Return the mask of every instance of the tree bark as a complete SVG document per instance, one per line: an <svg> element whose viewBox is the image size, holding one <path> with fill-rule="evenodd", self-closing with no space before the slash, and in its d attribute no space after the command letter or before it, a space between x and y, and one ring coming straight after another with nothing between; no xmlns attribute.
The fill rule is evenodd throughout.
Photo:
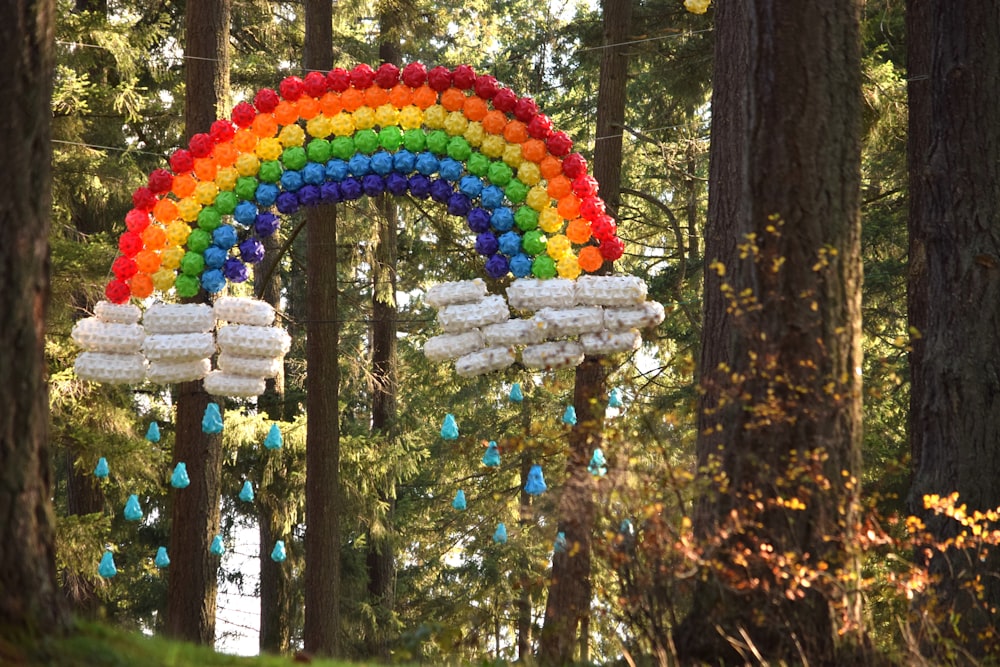
<svg viewBox="0 0 1000 667"><path fill-rule="evenodd" d="M704 317L697 447L700 472L707 484L724 480L699 502L694 528L714 565L695 586L692 610L675 633L681 659L741 664L748 659L727 640L749 644L767 660L835 664L835 608L852 613L836 584L792 591L776 572L784 566L769 554L783 554L809 568L852 572L850 527L859 466L860 420L860 80L858 5L854 0L730 0L717 3L709 211L706 231ZM789 510L781 503L796 497L805 507Z"/></svg>
<svg viewBox="0 0 1000 667"><path fill-rule="evenodd" d="M310 654L336 655L341 647L340 598L341 546L339 456L339 407L337 249L336 215L333 207L323 206L306 211L307 223L307 358L306 403L308 418L306 463L305 608L304 646ZM321 0L306 0L305 66L307 70L328 70L332 64L332 4Z"/></svg>
<svg viewBox="0 0 1000 667"><path fill-rule="evenodd" d="M969 513L1000 507L1000 450L1000 237L1000 107L995 103L1000 92L1000 34L986 26L1000 25L1000 3L911 2L907 3L909 75L910 245L909 324L919 332L912 339L910 424L914 474L909 500L909 511L924 518L929 531L938 542L954 537L961 528L956 522L924 511L923 495L957 493ZM996 623L994 610L1000 603L1000 583L994 575L1000 567L1000 553L993 547L985 560L963 549L937 555L928 563L932 572L941 577L931 596L939 614L954 612L954 623L941 623L938 629L977 657L996 652L998 639L976 635ZM981 572L983 589L979 598L962 585Z"/></svg>
<svg viewBox="0 0 1000 667"><path fill-rule="evenodd" d="M4 240L0 247L0 399L0 590L0 633L26 631L36 634L55 634L67 629L68 618L56 580L48 437L48 391L45 377L44 336L49 294L49 254L47 240L50 225L51 183L50 105L53 69L54 9L52 0L17 0L0 5L0 108L4 120L0 125L0 142L13 168L1 170L0 185L5 196L0 206L0 227Z"/></svg>
<svg viewBox="0 0 1000 667"><path fill-rule="evenodd" d="M579 420L571 432L568 478L560 503L560 529L565 535L570 549L554 555L543 629L540 636L539 657L542 664L562 665L571 662L578 644L581 662L588 662L590 600L591 596L591 534L594 518L593 481L587 469L591 454L602 443L607 371L605 359L588 357L575 371L574 406ZM629 35L632 13L632 0L603 0L604 45L599 85L594 164L594 175L600 185L600 193L611 215L617 215L621 196L621 168L625 106L627 97L628 53L624 45Z"/></svg>
<svg viewBox="0 0 1000 667"><path fill-rule="evenodd" d="M172 563L168 575L165 630L168 635L196 643L210 645L214 642L217 586L219 558L209 553L211 541L220 529L221 436L202 433L201 423L207 405L213 401L199 381L178 384L175 389L176 403L176 435L171 465L185 461L191 482L190 486L173 494L169 551ZM231 0L205 0L188 4L185 17L186 42L185 47L185 138L208 130L212 122L224 114L228 105L229 81L228 42ZM194 300L207 303L207 296L203 293Z"/></svg>

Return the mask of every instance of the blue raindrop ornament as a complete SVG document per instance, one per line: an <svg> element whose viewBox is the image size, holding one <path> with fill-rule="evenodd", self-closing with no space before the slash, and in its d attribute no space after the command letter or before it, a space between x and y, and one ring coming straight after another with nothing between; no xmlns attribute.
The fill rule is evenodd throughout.
<svg viewBox="0 0 1000 667"><path fill-rule="evenodd" d="M531 495L539 495L545 491L547 487L544 481L542 469L540 465L535 464L530 468L524 488L525 492Z"/></svg>
<svg viewBox="0 0 1000 667"><path fill-rule="evenodd" d="M157 568L165 568L169 566L170 562L166 547L160 546L157 551L154 561Z"/></svg>
<svg viewBox="0 0 1000 667"><path fill-rule="evenodd" d="M273 549L269 557L275 562L278 563L285 561L287 557L284 541L282 540L277 540Z"/></svg>
<svg viewBox="0 0 1000 667"><path fill-rule="evenodd" d="M505 544L508 538L507 531L505 524L502 522L498 524L492 538L495 543L501 544Z"/></svg>
<svg viewBox="0 0 1000 667"><path fill-rule="evenodd" d="M277 424L272 424L272 425L264 441L264 447L271 450L280 449L283 444L283 438L280 429Z"/></svg>
<svg viewBox="0 0 1000 667"><path fill-rule="evenodd" d="M240 500L247 502L252 502L254 499L254 493L252 485L249 480L245 480L239 495Z"/></svg>
<svg viewBox="0 0 1000 667"><path fill-rule="evenodd" d="M588 466L588 471L595 476L604 476L607 472L607 461L601 448L595 448L592 457Z"/></svg>
<svg viewBox="0 0 1000 667"><path fill-rule="evenodd" d="M566 409L563 415L562 420L565 424L572 426L577 425L577 417L576 412L574 406L570 405Z"/></svg>
<svg viewBox="0 0 1000 667"><path fill-rule="evenodd" d="M108 463L105 457L100 457L94 471L95 476L101 479L106 479L109 475L109 468Z"/></svg>
<svg viewBox="0 0 1000 667"><path fill-rule="evenodd" d="M223 540L221 535L216 535L213 539L210 548L210 552L215 555L221 556L225 551Z"/></svg>
<svg viewBox="0 0 1000 667"><path fill-rule="evenodd" d="M129 496L124 509L124 518L128 521L138 521L142 519L143 514L136 493Z"/></svg>
<svg viewBox="0 0 1000 667"><path fill-rule="evenodd" d="M564 553L567 551L568 543L564 532L561 531L557 533L557 536L554 542L553 549L553 553Z"/></svg>
<svg viewBox="0 0 1000 667"><path fill-rule="evenodd" d="M104 578L113 578L117 573L117 569L114 561L113 554L110 550L104 551L104 553L99 564L98 571L99 575Z"/></svg>
<svg viewBox="0 0 1000 667"><path fill-rule="evenodd" d="M145 435L145 439L151 442L156 443L160 441L161 437L160 430L157 421L152 421L149 426Z"/></svg>
<svg viewBox="0 0 1000 667"><path fill-rule="evenodd" d="M482 458L483 465L490 467L499 467L501 462L499 451L496 441L490 440L486 451Z"/></svg>
<svg viewBox="0 0 1000 667"><path fill-rule="evenodd" d="M623 408L623 397L621 389L616 387L610 392L608 404L608 408Z"/></svg>
<svg viewBox="0 0 1000 667"><path fill-rule="evenodd" d="M461 511L467 508L466 498L463 490L459 489L456 493L455 497L452 503L452 507L457 510Z"/></svg>
<svg viewBox="0 0 1000 667"><path fill-rule="evenodd" d="M509 398L510 402L518 403L522 402L524 398L520 383L514 383L510 391Z"/></svg>
<svg viewBox="0 0 1000 667"><path fill-rule="evenodd" d="M186 464L183 462L178 462L176 465L171 477L171 486L175 488L182 489L188 487L190 483L190 480L186 468Z"/></svg>
<svg viewBox="0 0 1000 667"><path fill-rule="evenodd" d="M441 437L446 440L454 440L458 438L459 432L456 421L453 415L449 413L445 418L441 430Z"/></svg>
<svg viewBox="0 0 1000 667"><path fill-rule="evenodd" d="M223 424L221 412L218 404L213 402L207 405L205 411L202 421L202 431L207 434L217 434L222 432L223 428Z"/></svg>

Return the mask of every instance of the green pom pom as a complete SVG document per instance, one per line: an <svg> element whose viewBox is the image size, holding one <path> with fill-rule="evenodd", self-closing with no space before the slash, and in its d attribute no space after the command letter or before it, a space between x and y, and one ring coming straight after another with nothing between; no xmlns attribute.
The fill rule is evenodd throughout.
<svg viewBox="0 0 1000 667"><path fill-rule="evenodd" d="M397 151L403 143L403 135L400 129L395 126L383 127L379 132L379 144L388 151L393 152Z"/></svg>
<svg viewBox="0 0 1000 667"><path fill-rule="evenodd" d="M443 130L435 130L427 135L427 149L438 156L446 155L449 141L449 135Z"/></svg>
<svg viewBox="0 0 1000 667"><path fill-rule="evenodd" d="M448 155L457 161L464 162L468 160L472 152L471 148L466 140L462 136L451 137L448 143L447 150Z"/></svg>
<svg viewBox="0 0 1000 667"><path fill-rule="evenodd" d="M253 201L255 197L257 188L259 181L253 177L245 176L247 177L240 177L237 181L235 189L235 193L240 200Z"/></svg>
<svg viewBox="0 0 1000 667"><path fill-rule="evenodd" d="M188 298L196 296L200 289L200 282L198 277L184 274L180 274L175 280L175 288L178 296L184 298Z"/></svg>
<svg viewBox="0 0 1000 667"><path fill-rule="evenodd" d="M363 154L370 155L378 149L379 143L378 136L374 130L367 129L356 132L354 142L357 150Z"/></svg>
<svg viewBox="0 0 1000 667"><path fill-rule="evenodd" d="M283 169L281 163L277 161L266 161L261 164L258 174L260 181L270 183L275 183L279 181L283 172Z"/></svg>
<svg viewBox="0 0 1000 667"><path fill-rule="evenodd" d="M480 152L472 152L467 161L466 168L469 173L481 177L487 174L490 164L489 158Z"/></svg>
<svg viewBox="0 0 1000 667"><path fill-rule="evenodd" d="M213 206L209 206L202 209L199 213L197 220L199 228L210 232L219 227L221 223L221 216L218 210Z"/></svg>
<svg viewBox="0 0 1000 667"><path fill-rule="evenodd" d="M189 250L196 253L202 253L211 245L213 240L211 231L200 228L191 231L186 244Z"/></svg>
<svg viewBox="0 0 1000 667"><path fill-rule="evenodd" d="M324 139L314 138L308 145L306 149L309 161L323 163L330 159L331 151L331 147L330 142Z"/></svg>
<svg viewBox="0 0 1000 667"><path fill-rule="evenodd" d="M235 210L238 200L237 195L231 191L222 191L217 196L214 205L220 214L225 215L231 215Z"/></svg>
<svg viewBox="0 0 1000 667"><path fill-rule="evenodd" d="M539 215L537 211L527 206L521 206L514 215L515 222L519 229L526 232L536 229ZM510 197L509 192L511 186L507 186L508 197Z"/></svg>
<svg viewBox="0 0 1000 667"><path fill-rule="evenodd" d="M185 254L180 263L180 268L183 274L190 276L197 276L201 274L205 266L204 258L200 252L189 251Z"/></svg>
<svg viewBox="0 0 1000 667"><path fill-rule="evenodd" d="M505 189L505 194L508 200L515 204L524 202L528 192L529 188L519 180L513 179L508 184Z"/></svg>
<svg viewBox="0 0 1000 667"><path fill-rule="evenodd" d="M540 255L535 258L532 268L532 272L537 278L546 279L554 277L557 272L555 261L549 255Z"/></svg>
<svg viewBox="0 0 1000 667"><path fill-rule="evenodd" d="M412 152L417 153L421 151L425 148L427 139L426 133L420 129L412 129L405 132L403 138L403 144L406 149Z"/></svg>
<svg viewBox="0 0 1000 667"><path fill-rule="evenodd" d="M307 161L306 151L301 146L295 146L284 149L281 160L286 169L295 170L299 170L303 168Z"/></svg>
<svg viewBox="0 0 1000 667"><path fill-rule="evenodd" d="M342 136L335 138L331 144L331 155L342 160L347 160L351 158L356 151L355 144L351 137Z"/></svg>
<svg viewBox="0 0 1000 667"><path fill-rule="evenodd" d="M546 247L546 242L541 231L536 229L528 232L523 235L522 242L522 246L526 253L532 256L536 256L544 252Z"/></svg>
<svg viewBox="0 0 1000 667"><path fill-rule="evenodd" d="M487 174L488 178L492 184L502 187L506 186L511 181L513 173L510 167L506 164L502 162L492 162L489 167Z"/></svg>

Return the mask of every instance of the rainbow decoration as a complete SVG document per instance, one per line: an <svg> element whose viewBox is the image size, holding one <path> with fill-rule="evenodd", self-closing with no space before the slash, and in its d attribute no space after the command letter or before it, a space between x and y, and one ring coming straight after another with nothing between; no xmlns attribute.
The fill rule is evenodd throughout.
<svg viewBox="0 0 1000 667"><path fill-rule="evenodd" d="M173 289L179 297L192 297L202 288L212 295L248 277L248 266L265 258L261 240L277 231L282 217L305 207L353 200L385 193L428 198L446 207L449 213L466 219L489 277L577 278L621 257L623 249L615 221L607 214L586 162L565 133L557 130L530 97L519 97L488 74L476 74L470 65L427 68L419 62L401 68L385 63L374 69L367 64L285 78L277 90L263 89L234 108L230 120L221 119L170 156L170 169L156 169L133 195L133 207L125 217L126 226L105 294L116 305Z"/></svg>

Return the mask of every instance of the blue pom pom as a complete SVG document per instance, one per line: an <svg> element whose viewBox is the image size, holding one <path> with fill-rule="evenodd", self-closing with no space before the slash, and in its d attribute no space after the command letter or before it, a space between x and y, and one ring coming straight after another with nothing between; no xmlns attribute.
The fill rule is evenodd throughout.
<svg viewBox="0 0 1000 667"><path fill-rule="evenodd" d="M228 256L228 251L214 245L204 249L206 250L202 253L205 263L205 267L208 269L221 269L224 265L224 263Z"/></svg>
<svg viewBox="0 0 1000 667"><path fill-rule="evenodd" d="M371 171L371 158L360 153L357 153L351 157L348 163L350 174L356 178L360 178L370 173Z"/></svg>
<svg viewBox="0 0 1000 667"><path fill-rule="evenodd" d="M401 174L410 174L415 170L416 160L416 155L406 149L401 149L394 154L393 161L394 171Z"/></svg>
<svg viewBox="0 0 1000 667"><path fill-rule="evenodd" d="M371 157L370 162L371 171L377 174L384 176L393 171L393 157L387 151L378 151Z"/></svg>
<svg viewBox="0 0 1000 667"><path fill-rule="evenodd" d="M339 183L345 179L348 175L349 171L348 163L340 159L330 159L326 165L326 178Z"/></svg>
<svg viewBox="0 0 1000 667"><path fill-rule="evenodd" d="M309 162L302 170L302 176L304 183L312 185L322 185L326 179L326 170L325 165L313 162Z"/></svg>
<svg viewBox="0 0 1000 667"><path fill-rule="evenodd" d="M499 238L499 251L511 258L521 253L521 235L513 231L509 231L502 234Z"/></svg>
<svg viewBox="0 0 1000 667"><path fill-rule="evenodd" d="M509 396L509 400L512 402L518 403L522 402L524 398L520 383L514 383L510 391Z"/></svg>
<svg viewBox="0 0 1000 667"><path fill-rule="evenodd" d="M484 188L480 194L480 198L481 206L486 209L492 210L502 206L504 199L504 191L496 185L491 185Z"/></svg>
<svg viewBox="0 0 1000 667"><path fill-rule="evenodd" d="M495 209L491 217L491 225L497 232L505 232L511 230L514 224L514 216L510 209L505 206Z"/></svg>
<svg viewBox="0 0 1000 667"><path fill-rule="evenodd" d="M225 250L227 250L235 245L238 240L238 235L236 229L230 225L222 225L214 230L212 234L213 240L213 245Z"/></svg>
<svg viewBox="0 0 1000 667"><path fill-rule="evenodd" d="M501 522L498 525L493 535L493 542L500 544L505 544L508 539L507 530L505 524Z"/></svg>
<svg viewBox="0 0 1000 667"><path fill-rule="evenodd" d="M471 175L467 175L462 177L459 183L459 191L468 197L473 198L480 195L483 189L483 182L479 177Z"/></svg>
<svg viewBox="0 0 1000 667"><path fill-rule="evenodd" d="M201 286L210 294L215 294L223 290L226 284L226 279L223 273L220 269L211 269L203 273L201 277Z"/></svg>
<svg viewBox="0 0 1000 667"><path fill-rule="evenodd" d="M464 171L464 167L462 163L450 157L445 157L440 161L439 170L439 174L443 180L451 182L457 181L461 178Z"/></svg>
<svg viewBox="0 0 1000 667"><path fill-rule="evenodd" d="M523 253L520 253L511 258L510 263L510 269L514 276L518 278L522 278L531 274L533 260Z"/></svg>
<svg viewBox="0 0 1000 667"><path fill-rule="evenodd" d="M249 480L245 480L239 495L240 500L247 502L252 502L254 499L254 493L252 485Z"/></svg>
<svg viewBox="0 0 1000 667"><path fill-rule="evenodd" d="M608 407L613 408L619 408L623 407L623 395L621 389L616 387L610 393L609 398Z"/></svg>
<svg viewBox="0 0 1000 667"><path fill-rule="evenodd" d="M213 539L210 547L210 551L212 554L220 556L224 554L225 550L223 540L221 535L216 535Z"/></svg>
<svg viewBox="0 0 1000 667"><path fill-rule="evenodd" d="M419 154L417 157L415 165L417 171L422 175L429 176L437 172L440 166L440 161L432 154L426 151Z"/></svg>
<svg viewBox="0 0 1000 667"><path fill-rule="evenodd" d="M570 405L566 409L563 415L562 420L565 424L572 426L577 423L577 417L576 412L574 406Z"/></svg>
<svg viewBox="0 0 1000 667"><path fill-rule="evenodd" d="M595 476L603 476L607 473L606 459L601 448L595 448L591 459L588 465L588 471Z"/></svg>
<svg viewBox="0 0 1000 667"><path fill-rule="evenodd" d="M255 195L255 199L259 205L266 208L271 206L275 203L280 192L279 188L275 185L271 183L260 183L257 187Z"/></svg>
<svg viewBox="0 0 1000 667"><path fill-rule="evenodd" d="M483 465L490 467L496 467L500 466L501 460L496 441L490 441L482 460Z"/></svg>

